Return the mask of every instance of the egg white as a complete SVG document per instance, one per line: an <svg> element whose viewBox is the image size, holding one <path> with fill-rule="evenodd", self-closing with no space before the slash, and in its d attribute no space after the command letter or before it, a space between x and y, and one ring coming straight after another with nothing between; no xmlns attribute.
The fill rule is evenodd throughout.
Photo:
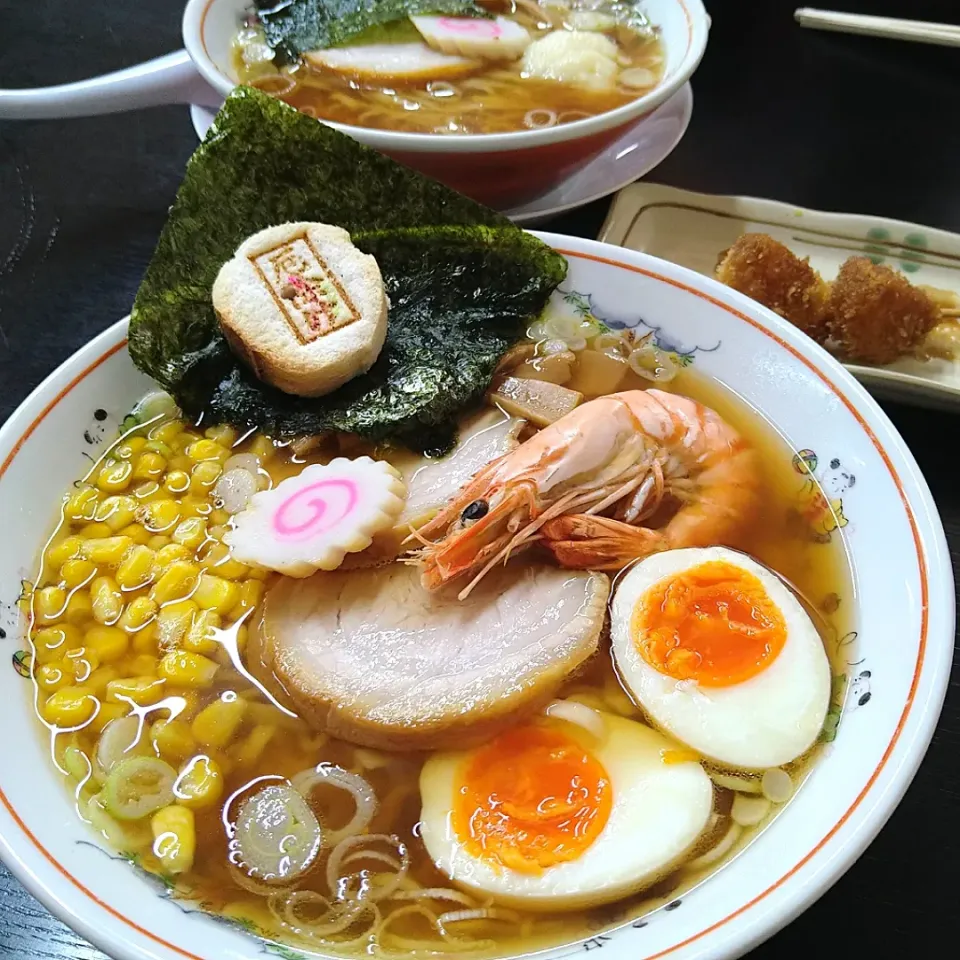
<svg viewBox="0 0 960 960"><path fill-rule="evenodd" d="M462 773L472 753L465 751L433 755L426 763L420 777L422 804L421 837L436 866L462 888L519 908L558 911L591 906L619 899L654 883L683 861L707 827L713 804L712 783L697 762L665 763L660 751L676 749L676 744L651 728L625 718L603 713L604 736L599 740L577 725L562 721L564 731L583 745L604 765L613 793L610 815L598 837L577 859L546 868L538 874L526 874L477 858L463 848L452 827L452 809Z"/></svg>
<svg viewBox="0 0 960 960"><path fill-rule="evenodd" d="M720 547L675 550L653 555L635 566L618 585L611 608L611 641L614 657L622 682L655 724L707 758L725 766L758 771L790 762L805 753L818 738L830 703L831 668L819 632L794 594L768 569L743 554ZM638 601L659 581L709 561L724 561L758 577L785 621L787 636L783 649L763 671L748 680L726 687L703 687L690 680L680 682L656 670L639 654L631 633L631 620Z"/></svg>

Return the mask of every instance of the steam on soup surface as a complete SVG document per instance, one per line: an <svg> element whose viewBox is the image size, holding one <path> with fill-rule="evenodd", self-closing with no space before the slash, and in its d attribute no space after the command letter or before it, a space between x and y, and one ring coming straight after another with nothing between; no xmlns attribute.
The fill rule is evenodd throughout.
<svg viewBox="0 0 960 960"><path fill-rule="evenodd" d="M238 32L234 45L234 65L241 82L252 84L317 118L357 126L414 133L485 134L515 132L573 122L621 107L657 86L664 72L663 49L656 30L631 7L609 0L494 0L484 5L497 19L418 17L393 24L368 44L360 37L337 49L306 52L297 62L279 67L254 17Z"/></svg>
<svg viewBox="0 0 960 960"><path fill-rule="evenodd" d="M233 559L223 539L252 488L275 485L313 463L366 452L388 458L410 477L412 454L360 446L349 437L309 449L222 427L193 426L161 399L65 497L60 522L46 547L32 598L33 675L38 715L52 736L54 758L83 818L111 844L148 870L171 877L179 894L267 936L303 948L349 955L435 953L510 955L570 942L648 911L705 877L757 833L798 785L816 754L816 746L772 769L748 771L714 761L651 726L631 693L645 695L628 673L615 671L607 644L564 684L546 715L523 720L464 754L373 749L333 738L302 720L264 663L263 599L281 584L309 590L311 581L289 581ZM733 695L708 731L718 744L732 730L737 743L778 749L752 733L756 709L787 704L766 661L787 663L791 648L819 641L831 654L847 628L848 575L839 537L828 538L810 527L811 474L754 411L689 369L678 369L663 389L710 406L759 453L761 514L742 534L741 548L765 566L768 587L776 570L817 610L797 633L797 614L769 609L776 592L727 562L697 565L674 582L707 612L735 588L749 602L768 642L753 663L713 656L729 694L746 675L768 684L736 714ZM513 376L541 384L559 380L588 400L612 389L639 390L651 358L661 374L669 357L645 357L617 334L584 340L574 329L566 352L517 352ZM674 617L687 659L659 665L661 673L704 676L717 635L699 641ZM348 578L382 576L373 568L316 575ZM607 849L601 873L589 870L591 850ZM524 557L506 573L512 584L523 578ZM803 671L791 668L791 684L805 683ZM643 653L648 665L670 652Z"/></svg>

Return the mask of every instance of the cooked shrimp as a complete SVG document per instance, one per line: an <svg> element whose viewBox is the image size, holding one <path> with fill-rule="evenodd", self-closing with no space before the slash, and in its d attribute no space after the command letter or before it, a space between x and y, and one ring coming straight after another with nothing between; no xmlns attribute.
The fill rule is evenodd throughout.
<svg viewBox="0 0 960 960"><path fill-rule="evenodd" d="M831 287L829 306L829 330L843 358L851 361L872 364L890 363L917 348L940 320L940 308L926 292L914 286L901 274L887 267L873 264L867 257L857 256L845 261Z"/></svg>
<svg viewBox="0 0 960 960"><path fill-rule="evenodd" d="M821 344L826 336L826 326L828 287L806 259L801 259L785 246L766 234L748 233L739 237L730 248L723 253L716 269L716 279L746 295L782 316Z"/></svg>
<svg viewBox="0 0 960 960"><path fill-rule="evenodd" d="M464 598L491 568L538 541L551 551L562 567L613 571L652 553L673 548L731 543L753 519L760 493L759 469L755 453L740 435L714 411L688 398L651 389L607 395L585 403L480 471L438 515L413 535L425 546L411 560L423 566L422 581L426 589L435 589L465 574L472 578L460 595ZM676 507L671 517L666 514L667 505Z"/></svg>

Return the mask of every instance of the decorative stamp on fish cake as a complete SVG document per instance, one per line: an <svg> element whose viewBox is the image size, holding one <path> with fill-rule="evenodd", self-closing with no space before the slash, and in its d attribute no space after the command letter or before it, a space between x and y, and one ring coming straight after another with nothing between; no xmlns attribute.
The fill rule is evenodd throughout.
<svg viewBox="0 0 960 960"><path fill-rule="evenodd" d="M304 234L265 252L249 257L249 261L270 292L278 308L285 318L295 336L303 344L308 344L360 319L360 313L340 282L310 241L309 237Z"/></svg>

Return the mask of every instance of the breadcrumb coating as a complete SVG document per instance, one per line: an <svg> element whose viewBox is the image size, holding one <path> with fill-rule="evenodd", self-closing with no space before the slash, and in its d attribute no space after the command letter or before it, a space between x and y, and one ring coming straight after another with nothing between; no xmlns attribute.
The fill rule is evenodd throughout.
<svg viewBox="0 0 960 960"><path fill-rule="evenodd" d="M844 359L874 365L886 364L915 349L940 320L940 309L926 293L913 285L901 274L887 267L874 264L866 257L850 257L841 267L837 278L830 286L828 330Z"/></svg>
<svg viewBox="0 0 960 960"><path fill-rule="evenodd" d="M716 269L716 279L769 308L822 344L826 338L828 286L810 265L807 259L801 259L785 246L766 234L750 233L740 236L732 246L722 254Z"/></svg>

